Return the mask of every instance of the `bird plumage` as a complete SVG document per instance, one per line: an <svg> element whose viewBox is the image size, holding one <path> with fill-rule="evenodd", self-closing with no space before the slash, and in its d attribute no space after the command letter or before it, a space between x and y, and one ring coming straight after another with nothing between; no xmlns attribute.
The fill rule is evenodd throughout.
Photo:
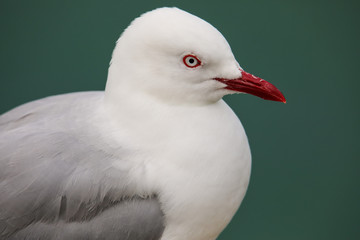
<svg viewBox="0 0 360 240"><path fill-rule="evenodd" d="M176 8L162 8L147 13L133 21L120 37L113 53L105 92L88 92L67 94L45 98L21 106L0 116L0 234L1 238L26 239L114 239L211 240L216 238L229 222L238 208L245 194L250 177L251 155L246 135L238 118L221 98L227 94L235 93L238 85L244 84L253 88L260 86L263 80L250 76L244 83L242 77L244 72L235 59L225 38L212 26L203 20ZM270 84L271 100L283 101L276 89ZM183 59L191 55L200 63L190 67ZM227 89L227 79L231 79L233 90Z"/></svg>
<svg viewBox="0 0 360 240"><path fill-rule="evenodd" d="M105 239L99 236L106 236L106 239L118 239L119 235L129 235L128 239L152 239L147 236L140 237L147 232L158 237L162 233L163 219L156 195L152 194L144 195L137 194L129 176L131 166L126 164L125 157L122 158L125 163L121 168L114 168L111 164L122 160L117 156L124 155L122 146L113 147L105 142L97 142L102 138L102 134L93 122L95 119L90 117L96 112L103 98L103 92L85 92L51 97L29 103L19 107L1 116L0 121L0 150L1 154L0 169L0 231L2 238L11 236L15 239L24 239L29 236L33 239ZM155 226L147 231L147 225ZM156 233L151 233L156 229Z"/></svg>

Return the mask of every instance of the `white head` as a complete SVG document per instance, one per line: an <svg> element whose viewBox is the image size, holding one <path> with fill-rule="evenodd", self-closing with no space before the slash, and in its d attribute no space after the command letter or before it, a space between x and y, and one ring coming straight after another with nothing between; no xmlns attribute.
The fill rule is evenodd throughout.
<svg viewBox="0 0 360 240"><path fill-rule="evenodd" d="M234 57L230 47L225 38L212 25L201 19L177 8L160 8L144 14L133 21L120 37L113 53L106 90L107 98L126 92L133 94L146 94L162 101L174 104L210 104L219 100L225 95L237 91L255 94L238 88L233 84L227 84L242 79L244 73Z"/></svg>

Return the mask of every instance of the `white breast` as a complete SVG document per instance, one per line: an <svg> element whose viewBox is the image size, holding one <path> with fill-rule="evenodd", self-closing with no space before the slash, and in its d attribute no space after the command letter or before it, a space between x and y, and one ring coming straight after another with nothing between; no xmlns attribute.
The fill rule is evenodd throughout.
<svg viewBox="0 0 360 240"><path fill-rule="evenodd" d="M154 192L158 194L166 220L166 226L162 240L211 240L216 238L229 222L238 208L245 194L249 180L251 164L250 150L245 132L238 118L228 106L221 100L215 104L200 106L173 106L158 104L150 100L146 101L142 100L128 108L122 106L115 123L121 127L121 131L115 131L119 145L129 149L131 161L133 181L138 183L137 192L145 195Z"/></svg>
<svg viewBox="0 0 360 240"><path fill-rule="evenodd" d="M163 130L168 137L161 139L161 134L154 140L158 142L151 155L155 157L148 164L148 172L150 181L154 181L159 188L160 198L166 218L166 227L162 240L169 240L185 239L190 240L208 240L215 239L226 226L237 210L245 194L249 180L251 164L251 157L247 138L241 123L232 111L224 102L220 101L215 105L197 109L180 111L176 116L176 121L172 121L173 126L163 125Z"/></svg>

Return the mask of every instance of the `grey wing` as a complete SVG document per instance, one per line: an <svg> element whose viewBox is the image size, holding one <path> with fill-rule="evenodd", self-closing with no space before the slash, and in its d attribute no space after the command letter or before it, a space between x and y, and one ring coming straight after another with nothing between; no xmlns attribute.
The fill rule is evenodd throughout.
<svg viewBox="0 0 360 240"><path fill-rule="evenodd" d="M111 166L114 156L109 149L99 149L89 141L79 138L77 134L60 127L53 126L48 123L61 116L55 114L51 119L47 115L51 108L70 108L72 100L64 101L60 100L40 101L28 104L4 115L0 116L0 239L110 239L145 240L160 239L164 228L164 218L158 201L155 194L144 198L137 196L133 186L127 180L129 172L125 168L120 170ZM68 101L70 106L64 106Z"/></svg>
<svg viewBox="0 0 360 240"><path fill-rule="evenodd" d="M92 239L107 240L119 239L124 240L156 240L160 239L164 228L162 219L163 219L158 201L152 198L148 199L134 198L115 204L110 209L103 211L93 218L87 221L57 222L58 223L38 222L34 223L17 232L8 239L52 239L61 240L65 239L70 240Z"/></svg>

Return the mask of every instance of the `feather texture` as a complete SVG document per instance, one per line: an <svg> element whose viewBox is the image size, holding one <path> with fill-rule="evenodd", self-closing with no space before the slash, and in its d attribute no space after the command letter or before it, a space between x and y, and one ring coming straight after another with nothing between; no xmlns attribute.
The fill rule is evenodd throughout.
<svg viewBox="0 0 360 240"><path fill-rule="evenodd" d="M9 237L14 235L14 239L24 239L20 236L32 236L36 239L93 239L88 236L94 236L94 239L102 239L101 235L111 240L127 231L128 239L156 239L160 237L163 229L163 216L154 192L141 197L134 192L136 188L135 183L130 181L129 173L133 166L124 160L124 166L117 168L112 167L112 163L121 161L118 156L127 155L122 146L115 149L98 145L96 140L102 136L97 134L96 127L88 125L86 110L78 111L78 107L86 103L92 102L91 106L97 109L97 104L101 102L103 93L86 93L70 94L48 98L23 105L5 114L0 117L0 221L0 237ZM150 224L155 226L143 231ZM77 101L76 109L72 102ZM67 109L65 118L63 109ZM88 128L94 129L89 134ZM109 236L104 235L107 231ZM108 227L99 227L104 225Z"/></svg>

